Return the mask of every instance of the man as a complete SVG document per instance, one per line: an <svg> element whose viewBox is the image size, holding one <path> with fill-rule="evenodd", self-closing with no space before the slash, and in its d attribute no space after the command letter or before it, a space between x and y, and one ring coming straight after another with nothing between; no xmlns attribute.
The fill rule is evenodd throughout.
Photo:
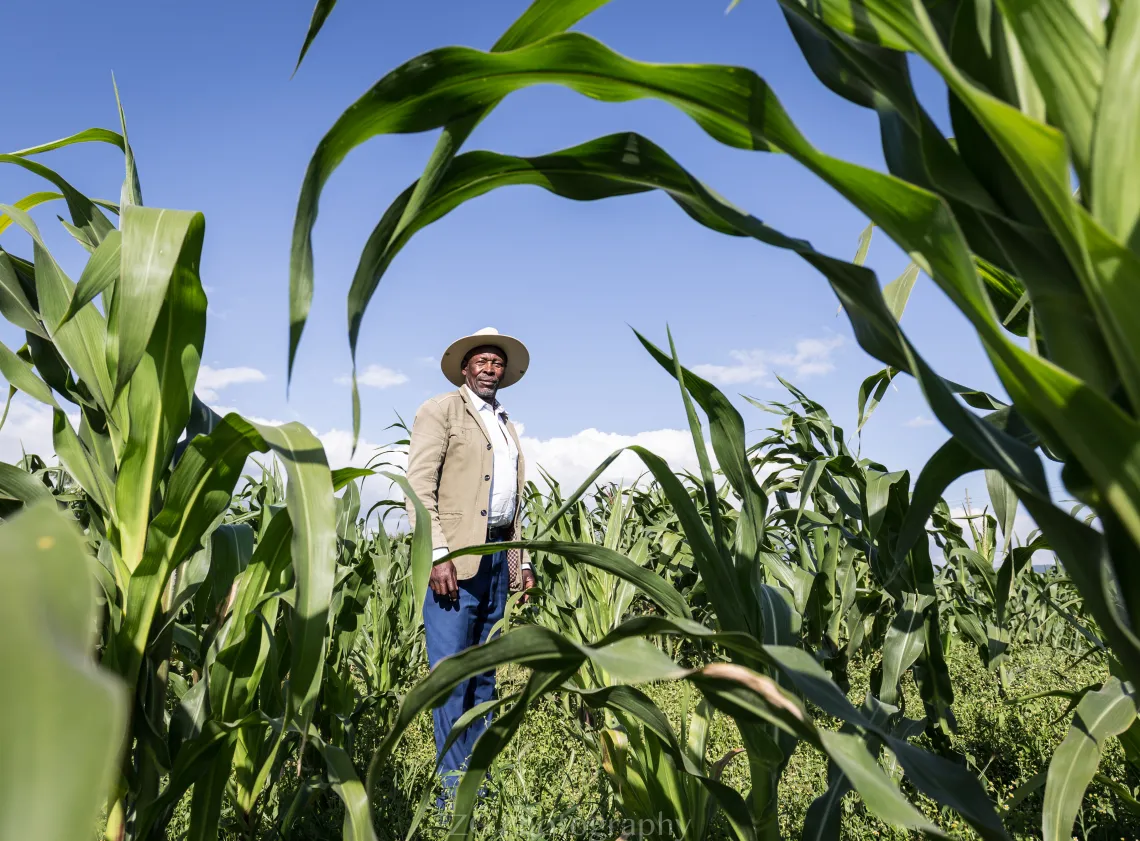
<svg viewBox="0 0 1140 841"><path fill-rule="evenodd" d="M516 431L497 397L498 391L519 381L527 369L530 354L522 343L489 327L453 342L440 360L444 376L459 388L430 399L417 411L410 438L407 479L430 516L435 562L453 550L471 546L519 539L524 463ZM434 564L423 611L429 664L433 669L441 659L486 641L489 631L503 616L509 589L530 589L536 581L525 553L514 570L516 553L498 551L483 555L468 555ZM436 749L441 751L450 729L464 712L494 697L495 674L492 670L460 684L433 714ZM440 759L446 789L453 793L462 770L477 738L489 724L489 717L474 722ZM415 511L409 500L406 511L414 527Z"/></svg>

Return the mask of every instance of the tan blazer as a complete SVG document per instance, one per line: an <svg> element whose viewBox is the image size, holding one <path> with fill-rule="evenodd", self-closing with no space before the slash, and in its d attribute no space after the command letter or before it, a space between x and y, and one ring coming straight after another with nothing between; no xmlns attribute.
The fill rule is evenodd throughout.
<svg viewBox="0 0 1140 841"><path fill-rule="evenodd" d="M446 547L449 551L485 543L490 499L490 478L493 473L493 448L486 431L463 388L428 399L417 411L411 433L408 457L407 479L431 518L433 548ZM516 540L519 536L524 482L524 461L515 426L508 420L507 426L518 450L517 490L518 498L513 531ZM479 569L481 555L467 555L453 560L458 579L473 577ZM416 515L414 505L409 499L405 505L409 519L414 529Z"/></svg>

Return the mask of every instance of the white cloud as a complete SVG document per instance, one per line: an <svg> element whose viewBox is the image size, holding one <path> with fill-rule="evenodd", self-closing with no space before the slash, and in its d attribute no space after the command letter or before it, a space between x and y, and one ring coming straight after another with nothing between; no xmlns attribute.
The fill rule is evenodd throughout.
<svg viewBox="0 0 1140 841"><path fill-rule="evenodd" d="M828 373L834 369L832 358L834 351L844 344L844 337L838 335L824 338L808 338L797 341L793 352L775 352L764 350L735 350L728 353L735 363L730 365L701 364L693 366L692 370L697 374L720 385L735 385L747 383L771 384L775 382L773 373L777 373L799 380Z"/></svg>
<svg viewBox="0 0 1140 841"><path fill-rule="evenodd" d="M666 429L641 432L629 436L590 428L568 436L545 439L521 437L522 450L528 466L528 478L542 486L541 475L537 468L541 467L562 485L565 494L579 486L606 457L620 448L639 444L664 459L673 471L700 471L691 435L687 430ZM597 480L601 482L618 481L628 485L647 476L647 469L639 457L631 452L623 452Z"/></svg>
<svg viewBox="0 0 1140 841"><path fill-rule="evenodd" d="M218 399L218 391L232 385L255 382L262 382L267 379L266 375L259 370L251 367L236 367L215 369L203 364L199 370L196 387L196 392L203 401L210 402Z"/></svg>
<svg viewBox="0 0 1140 841"><path fill-rule="evenodd" d="M917 428L931 426L935 425L935 421L929 417L924 415L918 415L905 422L904 426L911 428Z"/></svg>
<svg viewBox="0 0 1140 841"><path fill-rule="evenodd" d="M27 399L18 394L12 402L6 422L0 432L0 461L13 464L18 463L25 453L39 455L49 464L56 464L52 439L53 411L50 407ZM78 428L79 418L78 414L70 417L73 428Z"/></svg>
<svg viewBox="0 0 1140 841"><path fill-rule="evenodd" d="M401 372L376 364L371 364L362 372L358 373L357 378L358 385L382 389L400 385L408 382L408 377ZM335 379L339 385L350 385L352 381L348 374Z"/></svg>

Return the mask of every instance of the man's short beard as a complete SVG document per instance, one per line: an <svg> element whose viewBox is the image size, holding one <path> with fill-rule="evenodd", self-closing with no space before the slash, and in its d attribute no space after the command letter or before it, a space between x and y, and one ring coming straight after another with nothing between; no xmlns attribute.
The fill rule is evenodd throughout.
<svg viewBox="0 0 1140 841"><path fill-rule="evenodd" d="M472 390L474 391L476 395L485 400L490 400L495 394L498 386L493 386L484 390L477 382Z"/></svg>

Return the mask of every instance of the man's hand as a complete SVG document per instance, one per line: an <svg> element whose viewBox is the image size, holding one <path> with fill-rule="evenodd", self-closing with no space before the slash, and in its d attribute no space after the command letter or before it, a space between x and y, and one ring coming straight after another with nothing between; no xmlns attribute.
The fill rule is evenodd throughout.
<svg viewBox="0 0 1140 841"><path fill-rule="evenodd" d="M453 562L449 560L435 565L432 569L429 581L429 587L437 596L446 596L454 600L458 600L458 587L457 578Z"/></svg>
<svg viewBox="0 0 1140 841"><path fill-rule="evenodd" d="M536 578L532 569L521 569L521 578L523 593L520 598L520 602L525 604L529 601L530 597L525 591L536 586Z"/></svg>

